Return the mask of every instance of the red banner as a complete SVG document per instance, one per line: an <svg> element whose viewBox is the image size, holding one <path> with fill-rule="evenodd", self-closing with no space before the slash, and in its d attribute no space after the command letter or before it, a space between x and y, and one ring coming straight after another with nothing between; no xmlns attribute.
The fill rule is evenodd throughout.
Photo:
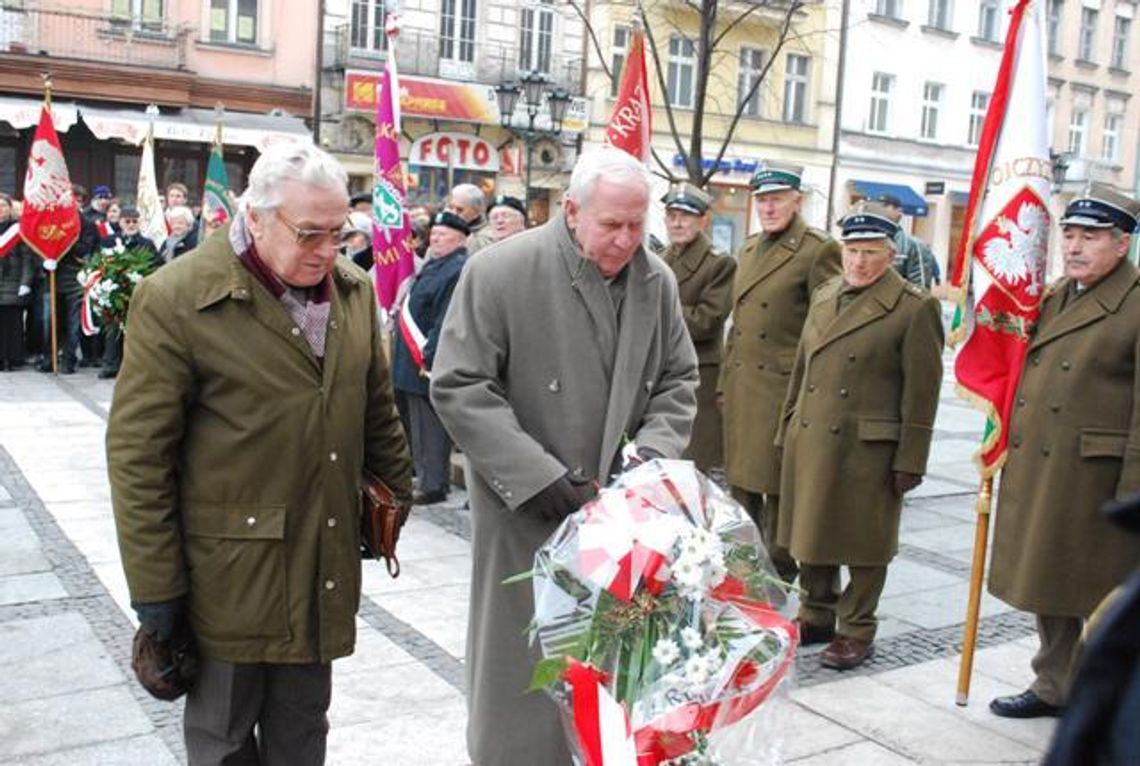
<svg viewBox="0 0 1140 766"><path fill-rule="evenodd" d="M628 57L622 73L618 94L605 136L606 143L621 149L645 162L649 160L652 129L652 112L650 104L644 44L644 33L637 28L633 34Z"/></svg>
<svg viewBox="0 0 1140 766"><path fill-rule="evenodd" d="M25 243L46 260L55 261L68 251L78 238L80 231L80 221L77 203L72 193L71 183L59 140L53 124L50 109L44 106L29 155L28 166L24 188L24 206L20 221L20 233Z"/></svg>

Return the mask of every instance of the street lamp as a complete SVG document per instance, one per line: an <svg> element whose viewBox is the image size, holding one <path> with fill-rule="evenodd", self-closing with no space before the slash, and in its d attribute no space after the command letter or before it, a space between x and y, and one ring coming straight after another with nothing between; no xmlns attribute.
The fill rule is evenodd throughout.
<svg viewBox="0 0 1140 766"><path fill-rule="evenodd" d="M1072 154L1068 152L1056 152L1050 148L1050 158L1052 162L1052 179L1053 183L1052 188L1054 193L1059 193L1062 189L1070 162Z"/></svg>
<svg viewBox="0 0 1140 766"><path fill-rule="evenodd" d="M531 70L521 77L521 84L507 81L494 87L501 117L501 125L524 142L527 152L524 203L528 210L531 181L531 172L534 146L540 139L559 136L562 131L562 124L571 100L570 92L559 86L547 91L548 80L544 74ZM512 123L512 118L521 96L529 120L526 128L515 127ZM544 102L548 104L551 126L547 128L538 128L535 124L536 118Z"/></svg>

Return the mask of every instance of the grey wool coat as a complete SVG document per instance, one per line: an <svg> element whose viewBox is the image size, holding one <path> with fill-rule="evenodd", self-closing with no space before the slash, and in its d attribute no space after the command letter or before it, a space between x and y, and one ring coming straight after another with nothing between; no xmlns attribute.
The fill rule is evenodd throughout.
<svg viewBox="0 0 1140 766"><path fill-rule="evenodd" d="M665 457L678 457L687 444L696 407L697 359L683 319L675 279L658 257L639 250L627 267L625 294L619 314L597 267L581 257L563 217L487 248L470 259L454 293L443 328L433 370L430 395L442 421L466 455L473 528L473 566L467 653L469 753L478 766L519 766L570 763L557 706L543 692L526 693L539 650L528 645L525 629L534 616L531 583L503 584L505 578L532 569L534 554L559 525L519 507L569 471L575 481L608 481L625 437Z"/></svg>
<svg viewBox="0 0 1140 766"><path fill-rule="evenodd" d="M874 566L887 565L896 553L902 497L894 491L893 472L925 474L942 379L943 331L939 303L890 269L876 282L862 291L841 313L837 309L842 277L826 283L814 294L785 403L785 417L778 440L785 444L781 484L781 509L778 538L797 560L808 564Z"/></svg>
<svg viewBox="0 0 1140 766"><path fill-rule="evenodd" d="M776 235L759 234L749 238L742 248L734 280L732 326L728 334L718 389L724 396L725 467L729 484L752 492L778 494L780 485L780 457L773 443L796 354L796 350L814 289L841 271L839 243L824 232L810 227L798 213L787 229Z"/></svg>
<svg viewBox="0 0 1140 766"><path fill-rule="evenodd" d="M1113 272L1062 309L1071 280L1063 279L1047 292L1029 349L1012 413L1009 450L998 493L989 591L1016 608L1042 615L1087 617L1106 594L1140 565L1140 540L1109 522L1099 510L1104 502L1140 491L1140 274L1132 263L1122 262Z"/></svg>

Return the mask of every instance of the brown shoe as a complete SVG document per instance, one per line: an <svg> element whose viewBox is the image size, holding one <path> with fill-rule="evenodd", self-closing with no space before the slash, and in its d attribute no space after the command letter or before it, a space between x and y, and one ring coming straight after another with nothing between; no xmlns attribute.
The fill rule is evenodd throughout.
<svg viewBox="0 0 1140 766"><path fill-rule="evenodd" d="M857 667L866 661L873 653L873 643L842 635L838 635L824 650L821 654L821 664L825 667L840 670L849 670Z"/></svg>
<svg viewBox="0 0 1140 766"><path fill-rule="evenodd" d="M815 625L807 622L800 618L795 618L794 622L799 630L801 646L807 646L828 643L832 641L835 636L835 629L831 626Z"/></svg>

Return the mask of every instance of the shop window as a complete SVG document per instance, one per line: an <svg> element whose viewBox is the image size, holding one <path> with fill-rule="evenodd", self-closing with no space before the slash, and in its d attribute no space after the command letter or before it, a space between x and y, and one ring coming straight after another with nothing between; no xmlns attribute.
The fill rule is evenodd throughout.
<svg viewBox="0 0 1140 766"><path fill-rule="evenodd" d="M519 51L519 70L534 71L549 74L551 70L551 58L554 22L553 0L537 0L539 1L521 8L521 33Z"/></svg>
<svg viewBox="0 0 1140 766"><path fill-rule="evenodd" d="M214 42L253 45L257 44L257 21L258 15L257 0L210 0L209 33L209 41Z"/></svg>

